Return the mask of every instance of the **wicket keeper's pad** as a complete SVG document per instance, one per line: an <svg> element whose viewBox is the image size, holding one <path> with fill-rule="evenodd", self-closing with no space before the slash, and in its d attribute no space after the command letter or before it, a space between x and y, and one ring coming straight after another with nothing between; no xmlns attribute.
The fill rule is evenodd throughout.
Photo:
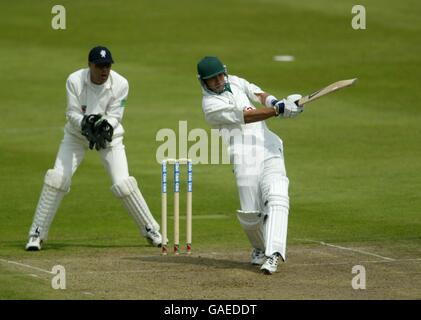
<svg viewBox="0 0 421 320"><path fill-rule="evenodd" d="M29 236L38 234L43 241L47 239L50 226L60 204L65 194L70 191L71 178L65 177L61 172L49 168L45 176L43 188L37 205L33 222L29 232Z"/></svg>
<svg viewBox="0 0 421 320"><path fill-rule="evenodd" d="M276 252L280 253L284 261L286 260L286 247L288 222L289 204L288 189L289 181L286 176L278 174L272 174L264 177L261 183L262 194L265 206L265 211L266 215L265 220L265 255L270 256Z"/></svg>
<svg viewBox="0 0 421 320"><path fill-rule="evenodd" d="M129 213L133 218L138 226L142 234L146 236L146 229L155 231L159 231L159 225L154 218L151 213L138 187L136 179L133 177L129 177L112 186L111 190L116 197L120 198L127 209Z"/></svg>
<svg viewBox="0 0 421 320"><path fill-rule="evenodd" d="M264 251L265 247L264 234L264 229L263 220L264 216L261 212L255 211L247 211L237 210L237 217L245 232L252 246L257 249Z"/></svg>

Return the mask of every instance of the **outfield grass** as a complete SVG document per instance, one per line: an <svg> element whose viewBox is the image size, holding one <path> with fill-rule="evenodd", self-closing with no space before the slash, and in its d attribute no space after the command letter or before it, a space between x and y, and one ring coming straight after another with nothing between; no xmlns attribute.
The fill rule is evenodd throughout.
<svg viewBox="0 0 421 320"><path fill-rule="evenodd" d="M421 44L416 40L421 30L418 14L421 4L416 1L361 1L367 10L367 29L355 31L351 27L353 1L278 1L274 0L196 1L60 1L67 8L67 30L55 31L50 28L52 1L33 2L20 0L0 7L0 57L2 61L0 139L0 258L22 260L29 258L23 248L46 170L53 166L65 122L65 79L72 71L85 66L89 49L99 43L110 47L116 62L114 68L129 80L131 90L123 124L126 130L125 142L131 174L137 178L152 211L159 219L160 205L160 167L155 161L155 152L160 143L154 140L160 128L178 128L178 120L187 120L189 128L208 128L200 108L201 94L196 78L196 63L203 55L216 54L227 64L229 72L246 78L279 97L292 93L308 93L336 80L359 77L357 86L311 103L299 118L291 120L269 119L266 124L284 140L291 201L289 242L292 246L302 244L308 239L341 243L407 241L418 253L421 234L421 160L421 121L419 79L421 71ZM77 255L82 251L113 247L147 249L133 223L110 191L110 182L94 150L89 152L73 179L71 193L64 199L52 227L46 249L35 260ZM220 215L222 219L194 220L194 245L196 249L233 250L248 248L248 243L234 215L239 203L230 165L196 165L194 169L194 216ZM42 283L5 268L0 262L0 299L38 298L33 288L42 288ZM295 56L295 62L274 62L271 57L282 54ZM39 289L43 298L63 298L56 294Z"/></svg>

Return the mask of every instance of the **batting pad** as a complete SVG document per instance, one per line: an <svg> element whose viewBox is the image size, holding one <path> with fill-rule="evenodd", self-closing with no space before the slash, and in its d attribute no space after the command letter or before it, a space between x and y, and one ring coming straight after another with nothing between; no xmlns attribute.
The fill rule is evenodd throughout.
<svg viewBox="0 0 421 320"><path fill-rule="evenodd" d="M71 180L58 171L50 169L46 173L43 187L35 213L33 222L29 232L29 236L39 234L42 241L47 239L50 226L60 204L64 196L70 189Z"/></svg>
<svg viewBox="0 0 421 320"><path fill-rule="evenodd" d="M132 216L144 236L146 233L146 228L151 229L149 230L159 231L159 226L158 224L152 215L138 187L136 179L133 177L129 177L117 184L114 184L111 188L111 190L116 197L120 198L131 216Z"/></svg>
<svg viewBox="0 0 421 320"><path fill-rule="evenodd" d="M264 251L265 247L264 235L263 216L262 212L254 211L247 211L237 210L237 217L245 232L252 246L257 249Z"/></svg>
<svg viewBox="0 0 421 320"><path fill-rule="evenodd" d="M262 192L265 203L267 216L265 223L265 234L266 246L265 255L270 256L276 252L280 253L284 261L286 260L286 247L288 222L289 204L288 189L289 181L286 176L277 176L278 180L271 179L271 183L262 183Z"/></svg>

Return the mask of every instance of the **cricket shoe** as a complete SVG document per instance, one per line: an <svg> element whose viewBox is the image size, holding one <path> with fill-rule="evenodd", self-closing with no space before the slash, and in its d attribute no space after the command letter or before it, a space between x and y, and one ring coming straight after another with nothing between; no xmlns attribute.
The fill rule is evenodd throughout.
<svg viewBox="0 0 421 320"><path fill-rule="evenodd" d="M282 259L281 254L277 252L268 257L266 261L262 266L260 270L265 274L268 275L270 275L277 271L278 264L280 259Z"/></svg>
<svg viewBox="0 0 421 320"><path fill-rule="evenodd" d="M145 237L150 244L156 247L161 247L162 243L162 238L161 234L157 231L156 231L146 228Z"/></svg>
<svg viewBox="0 0 421 320"><path fill-rule="evenodd" d="M29 238L28 242L26 245L25 250L28 251L37 251L41 250L42 245L42 241L43 242L39 236L40 235L31 235Z"/></svg>
<svg viewBox="0 0 421 320"><path fill-rule="evenodd" d="M265 261L266 257L264 251L260 250L261 249L254 248L251 254L251 264L254 265L262 265Z"/></svg>

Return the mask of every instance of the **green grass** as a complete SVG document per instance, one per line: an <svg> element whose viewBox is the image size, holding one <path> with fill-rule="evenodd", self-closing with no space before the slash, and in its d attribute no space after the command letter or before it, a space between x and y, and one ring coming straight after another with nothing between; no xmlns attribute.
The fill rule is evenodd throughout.
<svg viewBox="0 0 421 320"><path fill-rule="evenodd" d="M351 27L353 1L332 2L323 0L301 2L268 0L202 1L189 0L171 1L61 1L67 10L67 31L53 31L50 26L52 1L43 1L39 4L21 0L3 6L0 15L0 56L2 61L0 139L0 257L21 259L28 257L23 248L46 170L53 166L65 122L65 79L74 70L85 67L88 50L99 43L109 46L116 62L114 68L130 81L130 94L123 124L126 130L125 142L131 174L136 177L155 216L160 217L160 167L155 161L155 152L160 143L154 140L160 128L178 128L178 120L188 120L188 128L209 128L202 115L200 88L195 77L197 61L204 55L213 54L220 56L230 72L246 78L279 97L296 92L306 94L336 80L358 77L360 81L356 86L309 105L303 115L293 120L269 119L266 124L284 140L286 162L290 185L291 206L289 232L290 244L299 243L301 238L347 242L380 239L419 239L421 234L421 201L418 193L421 188L421 121L419 79L421 71L421 43L417 41L421 26L418 15L421 5L416 1L362 1L367 10L367 30L354 31ZM49 244L51 251L44 254L53 260L56 254L77 254L81 248L116 246L145 246L133 223L110 191L110 182L95 152L89 152L72 181L72 192L64 199L51 230ZM248 243L234 215L239 203L230 166L198 165L194 168L194 215L222 214L229 218L218 220L195 220L194 225L194 242L197 247L247 247ZM11 289L12 283L19 283L20 288L39 285L31 280L5 271L0 274L0 299L36 298L38 296ZM279 54L295 55L296 61L289 63L273 62L272 57Z"/></svg>

